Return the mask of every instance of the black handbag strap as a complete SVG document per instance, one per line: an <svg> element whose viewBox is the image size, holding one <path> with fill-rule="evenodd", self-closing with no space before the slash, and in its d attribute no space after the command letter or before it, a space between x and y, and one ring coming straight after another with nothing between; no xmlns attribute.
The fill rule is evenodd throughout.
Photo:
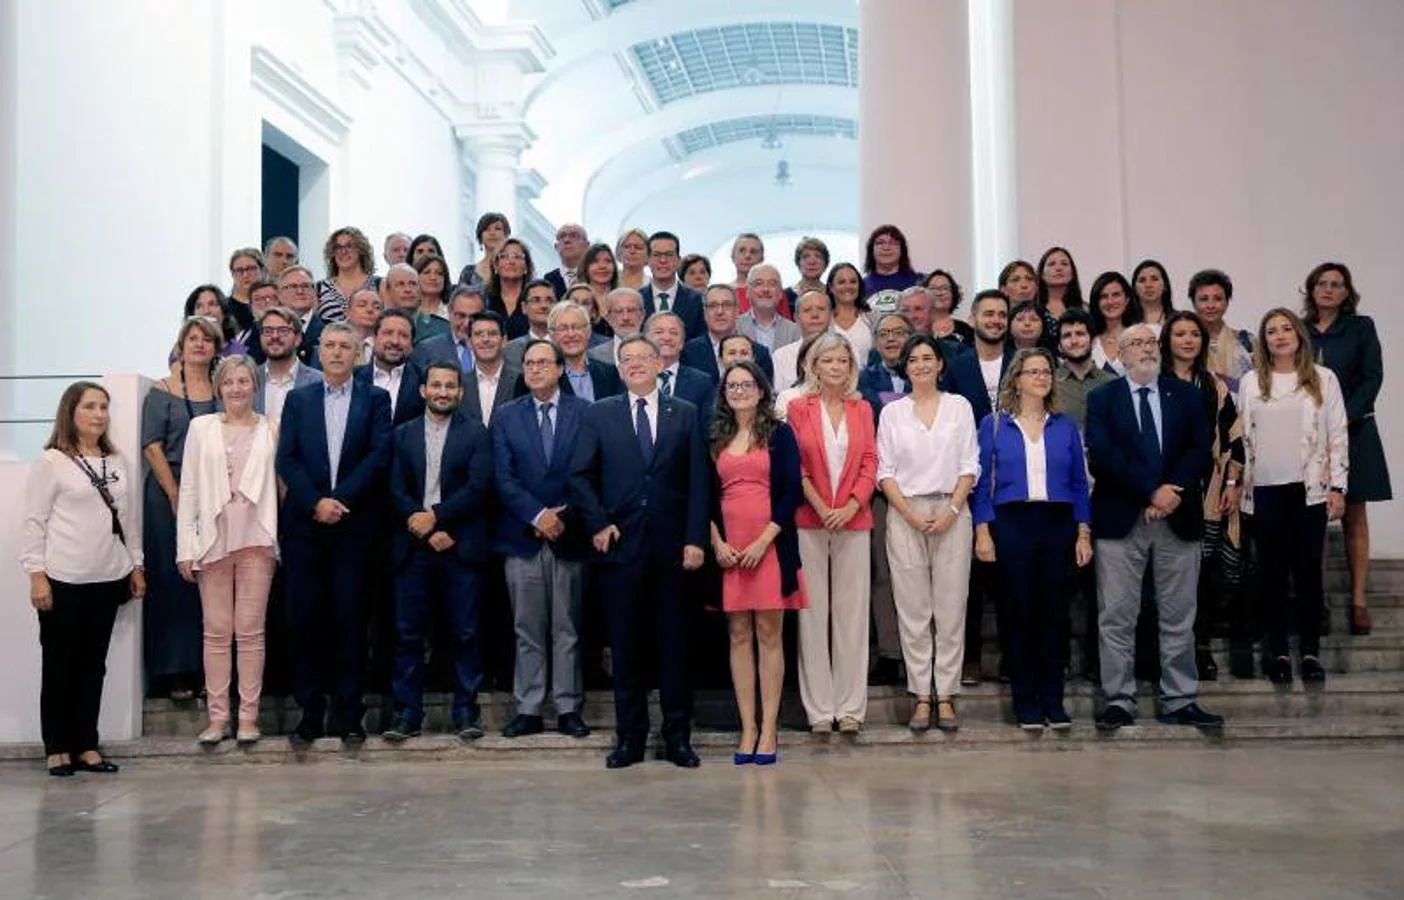
<svg viewBox="0 0 1404 900"><path fill-rule="evenodd" d="M74 453L68 456L88 477L91 483L97 491L110 512L112 523L112 531L125 546L126 540L114 499L107 485L106 468L106 455L103 456L103 472L100 476L86 460Z"/></svg>

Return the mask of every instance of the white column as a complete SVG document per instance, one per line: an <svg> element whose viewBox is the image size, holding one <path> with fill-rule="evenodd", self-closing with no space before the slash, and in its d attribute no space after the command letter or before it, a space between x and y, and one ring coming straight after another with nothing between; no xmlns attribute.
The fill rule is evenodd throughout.
<svg viewBox="0 0 1404 900"><path fill-rule="evenodd" d="M4 3L0 5L0 342L0 374L16 375L15 363L19 335L16 330L14 312L16 257L16 191L17 167L16 155L17 113L17 4ZM0 425L0 459L15 459L14 430L10 425ZM14 417L13 386L7 382L0 382L0 419Z"/></svg>
<svg viewBox="0 0 1404 900"><path fill-rule="evenodd" d="M518 169L522 153L530 143L530 133L522 123L484 123L459 127L456 132L463 143L465 152L471 154L476 172L474 193L476 208L473 215L474 219L487 212L501 212L516 226Z"/></svg>
<svg viewBox="0 0 1404 900"><path fill-rule="evenodd" d="M868 0L860 4L859 65L860 241L876 226L887 223L899 226L909 239L914 265L924 271L938 266L953 270L958 280L973 286L982 283L973 270L969 50L967 0L923 0L919 3Z"/></svg>

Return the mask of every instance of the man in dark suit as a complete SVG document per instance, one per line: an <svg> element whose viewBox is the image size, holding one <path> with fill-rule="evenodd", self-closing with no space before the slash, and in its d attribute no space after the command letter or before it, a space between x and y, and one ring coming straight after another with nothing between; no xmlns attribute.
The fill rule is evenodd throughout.
<svg viewBox="0 0 1404 900"><path fill-rule="evenodd" d="M1197 388L1173 376L1160 374L1160 352L1154 332L1144 324L1127 327L1118 338L1118 352L1127 376L1093 390L1087 398L1087 442L1094 485L1091 503L1099 598L1099 634L1102 686L1108 705L1097 721L1098 730L1111 731L1134 722L1136 690L1133 666L1136 628L1147 565L1151 563L1159 620L1161 669L1159 721L1214 730L1223 727L1223 718L1203 710L1197 703L1198 682L1193 639L1203 527L1202 483L1211 468L1209 427Z"/></svg>
<svg viewBox="0 0 1404 900"><path fill-rule="evenodd" d="M570 502L583 515L595 552L595 571L609 612L618 743L607 759L607 768L622 768L642 761L649 728L646 686L643 681L645 646L654 645L661 677L664 757L683 768L701 764L690 743L692 699L688 665L683 573L701 567L708 526L709 469L696 408L688 402L661 394L657 386L660 363L658 347L648 338L635 337L620 345L620 370L628 392L593 404L586 412L572 463ZM652 619L653 641L645 635Z"/></svg>
<svg viewBox="0 0 1404 900"><path fill-rule="evenodd" d="M498 405L506 402L518 395L520 370L507 364L502 354L505 343L505 319L498 313L490 310L473 315L468 326L473 356L473 365L464 375L464 396L462 404L463 412L490 426L492 412Z"/></svg>
<svg viewBox="0 0 1404 900"><path fill-rule="evenodd" d="M471 318L485 311L485 301L481 287L458 286L452 291L449 302L450 322L450 331L425 339L414 346L411 356L411 362L422 377L429 363L436 361L456 362L460 367L460 371L466 375L473 367L473 353L470 335Z"/></svg>
<svg viewBox="0 0 1404 900"><path fill-rule="evenodd" d="M505 558L506 577L512 604L516 641L514 688L516 715L502 733L510 739L543 731L542 705L547 695L549 673L552 702L557 714L556 731L578 738L590 734L580 713L584 697L581 652L585 562L590 542L580 515L568 502L571 454L590 403L563 390L566 357L560 346L547 341L532 342L524 354L524 376L531 393L506 404L494 417L492 431L496 488L499 501L494 546Z"/></svg>
<svg viewBox="0 0 1404 900"><path fill-rule="evenodd" d="M659 387L665 394L686 400L698 408L704 436L710 424L715 399L716 385L707 374L680 363L680 354L685 342L684 326L681 318L674 313L659 312L651 316L645 323L644 334L659 347L660 355Z"/></svg>
<svg viewBox="0 0 1404 900"><path fill-rule="evenodd" d="M255 412L268 415L275 424L279 422L286 396L293 389L324 381L321 372L302 364L296 354L301 338L301 322L296 314L284 307L274 307L263 314L259 321L259 339L265 361L259 366L259 390L254 394L253 407Z"/></svg>
<svg viewBox="0 0 1404 900"><path fill-rule="evenodd" d="M562 349L564 360L560 381L562 390L590 402L594 402L623 392L624 388L616 365L603 363L588 357L590 330L589 313L582 307L569 301L560 301L550 312L548 322L549 338Z"/></svg>
<svg viewBox="0 0 1404 900"><path fill-rule="evenodd" d="M453 730L462 741L473 740L483 735L477 698L483 671L478 631L478 607L482 566L490 560L488 503L493 475L490 437L484 425L460 411L461 375L455 363L430 363L421 392L426 414L395 429L390 487L396 527L394 531L396 642L393 689L397 716L383 737L397 743L419 734L423 717L424 649L434 602L440 604L450 631L447 649L452 659L454 697L452 710Z"/></svg>
<svg viewBox="0 0 1404 900"><path fill-rule="evenodd" d="M977 294L972 304L970 318L975 335L974 348L954 355L946 369L943 389L963 396L970 403L977 426L994 408L1003 375L1013 355L1013 348L1007 343L1009 299L998 290L985 290ZM968 685L978 683L982 676L980 661L982 652L984 611L988 603L996 608L997 636L1001 643L1001 670L1007 669L1009 656L1006 642L1007 628L1002 625L1003 619L1002 589L997 564L972 559L966 622L966 660L962 681Z"/></svg>
<svg viewBox="0 0 1404 900"><path fill-rule="evenodd" d="M278 279L278 304L290 310L300 318L300 342L297 348L297 356L302 364L318 369L317 349L324 321L316 314L317 296L315 286L316 280L310 270L301 265L292 265L285 269Z"/></svg>
<svg viewBox="0 0 1404 900"><path fill-rule="evenodd" d="M589 245L588 238L585 230L581 225L573 223L565 223L557 229L554 246L561 263L559 267L546 273L543 279L551 284L557 299L563 298L566 292L575 282L578 269L582 258Z"/></svg>
<svg viewBox="0 0 1404 900"><path fill-rule="evenodd" d="M682 364L701 371L714 381L720 381L720 369L718 363L721 339L737 334L736 325L739 315L739 305L735 290L728 285L714 284L707 289L703 307L704 333L687 340L680 356ZM773 384L774 376L773 359L768 349L753 340L754 360Z"/></svg>
<svg viewBox="0 0 1404 900"><path fill-rule="evenodd" d="M514 338L506 343L503 350L503 356L507 364L517 369L521 368L522 355L526 344L533 340L549 338L548 320L551 309L559 301L551 284L543 279L536 279L529 282L524 286L521 304L528 323L527 333Z"/></svg>
<svg viewBox="0 0 1404 900"><path fill-rule="evenodd" d="M702 336L706 331L703 314L703 298L699 293L678 279L677 272L680 261L679 239L672 232L660 231L650 235L648 264L652 279L641 290L646 315L650 316L657 312L673 312L683 321L688 338Z"/></svg>
<svg viewBox="0 0 1404 900"><path fill-rule="evenodd" d="M294 647L294 695L304 715L291 736L294 746L306 746L329 730L351 745L364 741L362 698L365 632L362 606L368 554L377 534L378 514L371 508L377 484L383 479L389 456L391 429L389 396L382 390L352 378L352 368L360 347L360 338L348 324L327 323L318 350L326 383L294 389L285 400L277 452L277 470L287 489L280 516ZM335 705L327 716L327 688L331 686Z"/></svg>
<svg viewBox="0 0 1404 900"><path fill-rule="evenodd" d="M871 407L876 421L884 405L895 397L910 393L910 383L898 371L901 354L906 342L915 332L911 322L900 313L890 313L880 317L876 324L874 350L879 360L866 365L859 371L858 390Z"/></svg>
<svg viewBox="0 0 1404 900"><path fill-rule="evenodd" d="M393 308L382 311L378 316L373 330L372 362L355 367L354 378L386 390L391 402L392 426L397 427L422 415L425 407L421 392L422 376L415 366L409 364L408 360L413 344L414 327L412 314L403 309Z"/></svg>

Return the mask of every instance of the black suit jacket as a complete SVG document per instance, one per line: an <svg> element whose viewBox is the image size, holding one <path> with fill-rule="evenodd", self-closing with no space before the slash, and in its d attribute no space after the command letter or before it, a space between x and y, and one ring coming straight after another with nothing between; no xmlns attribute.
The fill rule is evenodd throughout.
<svg viewBox="0 0 1404 900"><path fill-rule="evenodd" d="M550 283L556 295L557 299L563 298L567 290L567 286L561 269L559 267L547 272L542 278Z"/></svg>
<svg viewBox="0 0 1404 900"><path fill-rule="evenodd" d="M484 425L459 411L451 418L440 464L440 502L432 507L436 520L435 530L447 532L455 543L449 551L465 564L475 565L486 561L490 554L490 516L488 510L493 474L490 436ZM407 519L423 509L427 459L425 420L423 416L398 426L395 432L390 491L395 518L394 545L396 562L401 565L421 542L408 531Z"/></svg>
<svg viewBox="0 0 1404 900"><path fill-rule="evenodd" d="M701 336L687 340L680 355L680 363L698 370L707 375L714 381L720 381L720 370L718 360L712 344L710 335L704 332ZM773 386L774 380L774 367L772 355L764 345L751 341L756 362Z"/></svg>
<svg viewBox="0 0 1404 900"><path fill-rule="evenodd" d="M669 300L670 310L681 318L684 322L686 338L690 339L706 334L706 329L703 314L703 295L678 280L675 293L671 294ZM649 281L640 292L643 300L646 315L652 315L656 310L653 286Z"/></svg>
<svg viewBox="0 0 1404 900"><path fill-rule="evenodd" d="M593 387L595 401L622 393L625 389L616 367L587 357L587 367ZM520 398L530 392L525 383L524 374L518 375L514 389L514 399ZM558 383L563 395L576 396L569 378L563 371Z"/></svg>
<svg viewBox="0 0 1404 900"><path fill-rule="evenodd" d="M1095 480L1091 501L1093 535L1098 538L1119 539L1130 533L1138 516L1142 515L1157 487L1167 483L1181 488L1180 504L1167 520L1173 531L1184 540L1197 540L1203 535L1203 480L1211 469L1210 432L1198 388L1175 377L1162 376L1157 380L1162 420L1162 462L1158 472L1147 459L1140 440L1140 431L1129 380L1123 377L1094 389L1087 397L1087 442L1090 472Z"/></svg>
<svg viewBox="0 0 1404 900"><path fill-rule="evenodd" d="M526 388L520 370L509 366L504 361L494 398L493 410L525 392ZM484 419L480 399L477 391L476 368L462 372L463 398L459 409L486 425L490 424L490 419Z"/></svg>
<svg viewBox="0 0 1404 900"><path fill-rule="evenodd" d="M971 405L977 427L986 416L991 413L992 409L977 353L972 349L955 355L947 364L944 376L944 389L962 395ZM1005 345L1001 367L1001 380L1014 353L1012 347Z"/></svg>
<svg viewBox="0 0 1404 900"><path fill-rule="evenodd" d="M710 468L701 435L697 408L685 401L660 395L653 454L647 464L642 456L635 430L630 393L601 400L587 408L573 459L569 501L583 514L587 534L592 536L612 523L622 534L607 553L593 555L601 564L635 565L649 553L680 562L683 545L707 547Z"/></svg>
<svg viewBox="0 0 1404 900"><path fill-rule="evenodd" d="M398 394L393 405L392 426L397 427L424 414L424 402L420 392L422 376L419 370L414 364L407 360L403 366ZM354 378L368 385L373 385L373 363L355 367L353 374Z"/></svg>
<svg viewBox="0 0 1404 900"><path fill-rule="evenodd" d="M339 462L337 484L332 488L324 408L325 384L311 384L288 392L280 424L276 467L288 490L281 508L280 527L287 535L312 536L325 527L313 521L313 511L318 500L329 497L340 501L351 510L341 523L349 532L370 538L378 519L374 509L374 497L385 476L390 454L391 424L388 393L352 377L350 403Z"/></svg>

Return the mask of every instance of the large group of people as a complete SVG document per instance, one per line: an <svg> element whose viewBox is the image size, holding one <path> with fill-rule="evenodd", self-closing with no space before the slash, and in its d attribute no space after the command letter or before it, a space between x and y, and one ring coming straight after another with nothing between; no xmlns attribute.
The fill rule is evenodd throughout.
<svg viewBox="0 0 1404 900"><path fill-rule="evenodd" d="M43 639L42 730L51 775L117 769L99 754L96 725L105 656L117 607L143 597L146 677L152 694L207 704L201 744L257 741L264 674L301 707L294 746L332 734L353 747L365 739L367 689L388 697L383 738L410 741L424 728L426 681L449 687L453 733L466 742L483 736L479 697L491 685L514 696L507 738L543 732L548 697L559 733L585 737L585 683L602 672L613 683L616 739L607 766L630 767L647 755L650 688L660 688L662 756L692 768L693 687L711 657L727 659L741 724L735 764L774 765L787 658L797 658L799 692L810 729L855 734L865 726L869 682L903 684L911 696L910 729L956 731L960 690L989 677L1008 681L1014 722L1029 732L1070 727L1063 686L1073 667L1073 599L1085 604L1080 672L1101 687L1095 727L1108 732L1136 721L1137 676L1158 672L1158 720L1214 731L1224 720L1198 704L1199 681L1218 677L1209 640L1230 637L1235 676L1253 677L1260 638L1263 674L1277 684L1321 684L1322 562L1327 520L1342 519L1352 587L1351 632L1367 633L1368 504L1392 495L1373 405L1383 379L1380 344L1344 263L1322 262L1306 276L1298 308L1274 307L1251 332L1227 325L1234 283L1215 268L1194 273L1178 310L1166 268L1154 260L1096 276L1085 295L1072 253L1054 246L1035 265L1016 259L969 301L949 270L918 271L901 228L884 224L868 237L861 269L808 237L793 250L801 280L787 287L756 234L740 234L732 248L735 282L715 281L708 258L684 254L676 233L630 229L611 246L571 223L557 230L559 266L541 276L505 216L487 213L475 231L483 255L454 278L436 237L390 233L377 251L360 229L340 227L324 242L320 280L286 236L230 254L230 290L202 283L187 298L165 377L148 391L141 414L142 463L122 458L108 440L108 393L90 381L69 386L27 488L22 559ZM984 670L985 611L997 621L999 673ZM700 621L724 613L727 654ZM785 618L793 612L797 647L787 654Z"/></svg>

